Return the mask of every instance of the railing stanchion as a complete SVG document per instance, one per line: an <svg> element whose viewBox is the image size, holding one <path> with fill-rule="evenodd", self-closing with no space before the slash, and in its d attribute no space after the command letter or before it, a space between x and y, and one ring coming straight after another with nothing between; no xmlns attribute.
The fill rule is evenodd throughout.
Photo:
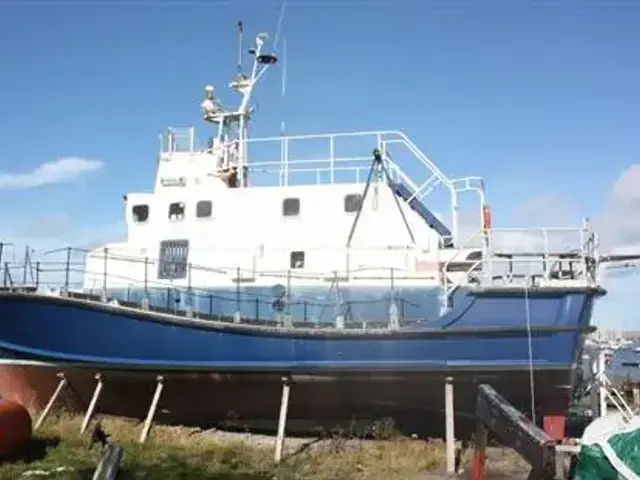
<svg viewBox="0 0 640 480"><path fill-rule="evenodd" d="M108 248L105 247L103 250L103 274L102 291L102 295L103 301L106 301L107 296L108 276L107 278L108 272L107 274L108 254Z"/></svg>
<svg viewBox="0 0 640 480"><path fill-rule="evenodd" d="M64 288L65 294L68 293L69 289L70 277L70 271L71 251L71 247L67 247L66 250L65 275L65 281Z"/></svg>
<svg viewBox="0 0 640 480"><path fill-rule="evenodd" d="M291 287L292 289L291 280L291 269L287 269L287 289L286 294L287 298L286 307L286 319L285 324L287 327L291 327L292 317L291 304L292 296Z"/></svg>
<svg viewBox="0 0 640 480"><path fill-rule="evenodd" d="M186 304L184 308L186 316L191 317L193 316L193 301L192 294L193 296L192 285L192 264L190 261L187 265L187 285L186 300Z"/></svg>
<svg viewBox="0 0 640 480"><path fill-rule="evenodd" d="M26 245L25 250L23 265L23 272L22 285L26 287L27 281L27 271L30 260L29 259L29 254L30 250L28 246L27 247Z"/></svg>
<svg viewBox="0 0 640 480"><path fill-rule="evenodd" d="M145 297L148 297L148 261L149 261L148 257L145 257L144 264L144 287Z"/></svg>
<svg viewBox="0 0 640 480"><path fill-rule="evenodd" d="M329 138L330 144L330 184L333 184L335 180L334 172L335 146L335 139L333 135L332 134Z"/></svg>
<svg viewBox="0 0 640 480"><path fill-rule="evenodd" d="M236 310L234 314L234 322L239 323L241 319L241 299L240 282L241 270L239 266L236 269Z"/></svg>

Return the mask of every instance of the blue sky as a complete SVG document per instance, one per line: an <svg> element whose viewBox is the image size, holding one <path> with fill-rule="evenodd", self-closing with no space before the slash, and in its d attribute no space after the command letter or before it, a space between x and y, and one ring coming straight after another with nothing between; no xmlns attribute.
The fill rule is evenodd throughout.
<svg viewBox="0 0 640 480"><path fill-rule="evenodd" d="M478 174L486 178L495 224L511 226L576 223L585 215L597 221L610 247L640 246L640 222L636 222L640 164L640 64L637 59L640 42L640 3L630 1L590 2L439 1L288 0L281 34L287 41L287 95L281 96L280 75L274 69L258 89L259 109L253 135L275 135L284 119L289 133L396 128L404 130L451 176ZM281 3L264 0L190 2L148 1L37 1L0 2L0 94L3 152L0 158L0 236L46 244L105 241L122 234L122 193L151 189L156 165L157 136L165 127L198 124L203 85L211 83L222 88L233 72L236 50L234 33L236 21L243 18L248 36L264 30L274 32ZM636 275L606 282L612 293L597 314L640 329L640 321L615 298L639 283Z"/></svg>

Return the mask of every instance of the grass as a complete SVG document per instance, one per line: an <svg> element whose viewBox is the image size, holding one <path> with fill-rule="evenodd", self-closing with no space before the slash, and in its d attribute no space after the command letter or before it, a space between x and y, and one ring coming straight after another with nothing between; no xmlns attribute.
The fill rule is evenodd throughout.
<svg viewBox="0 0 640 480"><path fill-rule="evenodd" d="M373 441L346 439L343 435L333 434L320 441L289 440L285 445L285 459L278 467L273 463L274 438L244 434L211 434L188 428L156 426L145 444L139 444L137 440L141 430L141 423L120 419L104 418L101 422L105 431L110 434L113 441L124 448L125 454L120 479L218 479L222 480L295 479L371 479L406 478L440 466L442 462L442 444L403 438ZM49 471L62 466L73 470L50 475L46 478L65 479L90 478L99 456L99 446L89 449L89 434L79 435L81 418L63 416L56 418L49 418L35 436L29 447L16 458L4 461L0 466L0 479L18 479L25 471L42 470Z"/></svg>
<svg viewBox="0 0 640 480"><path fill-rule="evenodd" d="M275 438L247 434L211 433L180 427L155 426L145 445L137 442L142 427L139 422L104 417L100 422L113 441L124 448L124 460L118 479L178 479L249 480L312 480L405 479L424 478L425 472L441 469L444 462L444 448L441 441L428 441L397 436L392 427L387 426L374 432L375 440L351 438L336 432L317 440L287 439L284 460L277 467L273 461ZM60 480L67 479L91 478L99 457L99 447L88 448L89 434L79 435L81 418L62 416L57 418L50 417L35 435L30 445L17 455L0 463L0 479L43 478ZM26 476L24 472L37 470L50 471L62 467L67 470L45 476ZM511 455L505 463L512 468L515 456ZM510 473L506 478L517 478Z"/></svg>

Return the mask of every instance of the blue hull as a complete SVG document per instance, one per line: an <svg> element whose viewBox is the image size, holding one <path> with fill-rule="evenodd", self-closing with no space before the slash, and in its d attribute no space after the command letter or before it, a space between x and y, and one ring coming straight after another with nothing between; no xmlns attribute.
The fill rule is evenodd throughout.
<svg viewBox="0 0 640 480"><path fill-rule="evenodd" d="M390 416L413 432L439 433L443 404L442 383L445 376L454 378L458 432L471 429L477 384L488 382L517 406L528 412L534 399L537 415L563 415L568 409L584 336L592 330L589 325L594 299L605 292L597 289L549 289L536 291L508 290L459 293L452 310L437 320L407 325L397 330L331 329L308 324L292 329L208 320L195 320L170 314L111 306L100 302L23 293L0 292L0 348L6 361L0 368L0 395L42 409L56 388L58 371L66 374L74 391L63 402L66 409L82 411L90 401L95 383L94 374L101 371L108 379L98 407L102 413L144 418L158 373L166 379L157 421L202 426L228 424L230 411L246 425L277 419L281 375L290 374L294 380L289 416L293 422L314 419L303 430L358 418L371 419Z"/></svg>
<svg viewBox="0 0 640 480"><path fill-rule="evenodd" d="M466 292L458 297L452 310L437 320L395 330L374 330L285 329L199 320L111 306L96 302L30 294L4 293L0 295L0 348L16 357L133 367L234 371L405 370L507 368L569 368L576 362L584 332L588 331L594 298L601 293L597 289L561 290L528 291L526 300L522 290L476 293Z"/></svg>

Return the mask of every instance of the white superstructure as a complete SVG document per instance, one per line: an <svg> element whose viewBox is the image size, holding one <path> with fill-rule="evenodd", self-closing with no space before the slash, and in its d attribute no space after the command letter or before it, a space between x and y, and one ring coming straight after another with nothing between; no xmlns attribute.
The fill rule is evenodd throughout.
<svg viewBox="0 0 640 480"><path fill-rule="evenodd" d="M468 285L510 286L523 282L533 285L591 285L595 282L593 257L595 238L586 225L579 228L499 231L492 228L481 177L450 179L401 131L384 131L250 138L248 133L253 111L251 101L255 85L277 58L264 51L267 34L259 34L250 52L254 60L249 74L238 73L229 86L241 95L238 108L229 110L217 99L215 87L207 86L200 108L208 131L200 142L194 128L170 128L161 137L155 188L149 193L129 193L124 201L128 240L96 248L85 257L83 289L121 297L141 296L169 308L174 297L197 290L207 295L231 293L234 314L259 303L258 295L280 298L286 293L288 305L301 305L306 319L309 302L329 300L339 305L347 296L351 306L360 302L362 317L395 316L397 297L403 306L412 306L416 318L423 318L426 311L446 311L455 292ZM459 200L463 193L474 200L471 236L460 234ZM216 311L210 299L209 313Z"/></svg>
<svg viewBox="0 0 640 480"><path fill-rule="evenodd" d="M238 109L227 111L216 97L213 86L207 86L201 107L203 118L213 133L204 143L199 143L194 128L171 128L162 136L154 191L147 193L130 193L125 198L128 241L99 247L88 258L85 288L94 288L103 282L105 252L109 254L109 287L125 287L145 281L171 280L173 285L209 288L233 286L238 280L258 286L271 286L284 276L301 285L326 284L326 278L349 278L354 286L388 285L391 276L402 285L439 286L439 265L452 258L464 262L470 254L478 261L478 249L456 250L458 223L457 198L461 191L475 191L483 204L484 200L481 178L451 181L400 131L365 132L253 139L247 135L252 112L250 103L256 83L277 58L263 51L267 34L259 34L252 52L254 62L250 74L238 73L229 86L242 95ZM416 210L410 205L424 200L437 187L449 193L453 229L449 231L436 216L421 205ZM408 160L402 167L394 158L394 151ZM373 166L375 148L381 153L381 162ZM425 181L415 183L404 168ZM141 263L130 262L132 258L147 259ZM184 268L191 263L191 276Z"/></svg>

